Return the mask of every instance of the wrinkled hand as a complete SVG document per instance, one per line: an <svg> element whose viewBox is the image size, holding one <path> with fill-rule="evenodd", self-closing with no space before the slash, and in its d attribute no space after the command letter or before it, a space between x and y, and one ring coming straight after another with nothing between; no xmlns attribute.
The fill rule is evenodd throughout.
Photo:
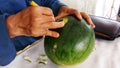
<svg viewBox="0 0 120 68"><path fill-rule="evenodd" d="M66 6L62 6L59 11L58 14L58 15L55 19L57 20L65 16L70 15L75 15L80 21L83 17L88 23L89 24L94 28L95 28L95 26L90 18L87 13L83 12L79 12L78 10L70 8Z"/></svg>
<svg viewBox="0 0 120 68"><path fill-rule="evenodd" d="M31 6L21 11L14 15L9 16L6 20L6 24L9 32L10 37L20 36L21 35L28 36L32 36L36 37L41 36L45 36L43 35L48 36L55 37L55 38L59 37L59 33L54 31L48 30L51 29L60 28L64 26L64 22L55 22L55 20L52 10L49 8L39 6L37 7L35 7Z"/></svg>

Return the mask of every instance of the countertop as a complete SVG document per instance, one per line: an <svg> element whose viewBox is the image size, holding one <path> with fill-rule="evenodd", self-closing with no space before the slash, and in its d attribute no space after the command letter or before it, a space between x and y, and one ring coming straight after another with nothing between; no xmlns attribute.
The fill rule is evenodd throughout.
<svg viewBox="0 0 120 68"><path fill-rule="evenodd" d="M37 61L38 57L43 54L45 54L44 49L44 38L41 39L32 44L32 47L28 49L22 53L18 55L17 56L9 65L1 67L0 68L120 68L120 38L116 38L115 40L108 40L97 38L96 39L95 43L95 47L93 51L90 55L83 63L73 66L61 67L63 66L57 66L57 65L53 63L47 58L47 62L48 62L46 65L42 64L38 64ZM29 62L23 59L25 56L30 57L32 61L33 62Z"/></svg>

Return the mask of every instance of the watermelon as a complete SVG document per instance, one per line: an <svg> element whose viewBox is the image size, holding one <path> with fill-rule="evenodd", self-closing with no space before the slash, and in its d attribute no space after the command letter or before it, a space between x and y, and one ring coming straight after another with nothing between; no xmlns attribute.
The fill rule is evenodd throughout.
<svg viewBox="0 0 120 68"><path fill-rule="evenodd" d="M45 51L49 59L54 63L61 66L66 66L78 64L82 62L90 55L94 48L95 38L95 36L93 28L89 25L87 23L84 19L82 20L78 20L76 17L72 16L67 16L65 17L60 19L59 21L64 21L66 23L64 27L62 28L55 29L55 31L59 32L60 33L60 37L59 38L55 38L46 36L44 40L44 45Z"/></svg>

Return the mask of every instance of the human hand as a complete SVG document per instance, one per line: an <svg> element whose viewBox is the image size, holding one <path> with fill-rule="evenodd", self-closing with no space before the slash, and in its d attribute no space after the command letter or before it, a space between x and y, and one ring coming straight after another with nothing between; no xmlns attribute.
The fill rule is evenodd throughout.
<svg viewBox="0 0 120 68"><path fill-rule="evenodd" d="M70 8L66 6L62 6L59 11L57 16L54 18L57 20L65 16L70 15L75 15L80 21L83 17L88 23L89 24L94 28L95 28L95 26L92 21L88 14L84 12L79 12L78 10Z"/></svg>
<svg viewBox="0 0 120 68"><path fill-rule="evenodd" d="M55 38L59 37L59 33L54 31L48 30L51 29L60 28L64 26L64 22L55 22L55 20L52 10L50 8L38 6L39 7L36 7L31 6L21 11L14 15L9 16L6 20L6 24L8 29L9 34L11 38L13 37L22 35L27 36L32 36L36 37L41 36L45 36L43 35L48 36L55 37Z"/></svg>

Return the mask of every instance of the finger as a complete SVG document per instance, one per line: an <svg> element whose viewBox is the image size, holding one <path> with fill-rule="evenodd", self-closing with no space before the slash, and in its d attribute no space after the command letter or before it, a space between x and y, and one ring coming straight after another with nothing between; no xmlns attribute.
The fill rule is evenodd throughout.
<svg viewBox="0 0 120 68"><path fill-rule="evenodd" d="M64 26L66 24L63 22L47 22L49 23L45 23L40 26L40 27L45 28L51 29L60 28Z"/></svg>
<svg viewBox="0 0 120 68"><path fill-rule="evenodd" d="M45 34L45 36L50 36L56 38L60 37L59 36L59 33L54 31L47 30Z"/></svg>
<svg viewBox="0 0 120 68"><path fill-rule="evenodd" d="M55 21L55 17L53 16L48 16L44 15L40 18L43 18L40 20L43 20L43 22Z"/></svg>
<svg viewBox="0 0 120 68"><path fill-rule="evenodd" d="M80 13L76 10L72 10L75 12L73 12L76 17L80 20L82 19L82 17Z"/></svg>
<svg viewBox="0 0 120 68"><path fill-rule="evenodd" d="M52 15L54 15L52 9L48 8L48 7L36 6L37 7L31 6L31 10L39 13L39 14L51 16Z"/></svg>
<svg viewBox="0 0 120 68"><path fill-rule="evenodd" d="M48 16L54 15L52 9L45 7L41 7L41 11L44 13L41 14L45 15L49 15Z"/></svg>
<svg viewBox="0 0 120 68"><path fill-rule="evenodd" d="M94 28L95 28L95 26L88 14L87 14L84 12L80 12L81 15L87 22L89 24Z"/></svg>
<svg viewBox="0 0 120 68"><path fill-rule="evenodd" d="M63 17L68 15L69 14L62 13L57 16L55 18L56 21L60 19L60 18L64 18Z"/></svg>
<svg viewBox="0 0 120 68"><path fill-rule="evenodd" d="M49 36L57 38L59 37L59 33L54 31L51 31L45 28L42 28L38 29L33 29L35 30L31 32L30 36L38 37L41 36Z"/></svg>
<svg viewBox="0 0 120 68"><path fill-rule="evenodd" d="M38 22L39 24L47 22L54 22L55 20L54 16L50 16L42 15L38 15L38 17L35 17L35 18L34 22Z"/></svg>

